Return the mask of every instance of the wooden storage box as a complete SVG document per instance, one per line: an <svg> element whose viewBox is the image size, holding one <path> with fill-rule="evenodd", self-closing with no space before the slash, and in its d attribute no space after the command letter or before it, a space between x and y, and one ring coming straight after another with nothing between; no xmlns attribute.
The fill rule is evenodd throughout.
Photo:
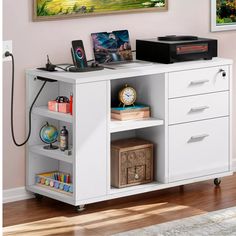
<svg viewBox="0 0 236 236"><path fill-rule="evenodd" d="M130 139L126 139L111 142L111 186L119 188L130 186L142 184L150 182L153 180L153 145L151 142L141 139L134 138Z"/></svg>

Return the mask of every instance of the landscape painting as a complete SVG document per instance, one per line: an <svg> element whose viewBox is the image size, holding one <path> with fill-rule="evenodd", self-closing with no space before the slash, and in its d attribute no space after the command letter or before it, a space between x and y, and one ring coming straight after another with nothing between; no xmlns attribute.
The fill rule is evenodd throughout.
<svg viewBox="0 0 236 236"><path fill-rule="evenodd" d="M33 15L34 20L46 20L62 18L74 17L96 15L103 14L120 13L136 11L142 11L167 10L167 0L34 0L34 17Z"/></svg>
<svg viewBox="0 0 236 236"><path fill-rule="evenodd" d="M212 31L228 30L232 30L236 29L236 0L212 0Z"/></svg>

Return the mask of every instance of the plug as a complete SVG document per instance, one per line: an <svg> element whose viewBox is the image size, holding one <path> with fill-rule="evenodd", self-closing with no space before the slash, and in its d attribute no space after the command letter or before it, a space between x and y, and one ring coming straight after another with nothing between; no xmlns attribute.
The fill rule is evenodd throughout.
<svg viewBox="0 0 236 236"><path fill-rule="evenodd" d="M57 71L55 70L56 66L52 64L48 64L47 62L46 66L46 70L49 71Z"/></svg>
<svg viewBox="0 0 236 236"><path fill-rule="evenodd" d="M52 64L50 60L48 54L47 56L47 62L45 66L47 71L52 71L50 72L55 71L57 70L55 70L56 66Z"/></svg>
<svg viewBox="0 0 236 236"><path fill-rule="evenodd" d="M8 57L12 55L9 51L6 51L4 55L6 56L4 57Z"/></svg>
<svg viewBox="0 0 236 236"><path fill-rule="evenodd" d="M2 44L2 58L4 62L11 61L12 59L11 57L13 52L12 43L12 41L10 40L6 40L8 41L3 41Z"/></svg>

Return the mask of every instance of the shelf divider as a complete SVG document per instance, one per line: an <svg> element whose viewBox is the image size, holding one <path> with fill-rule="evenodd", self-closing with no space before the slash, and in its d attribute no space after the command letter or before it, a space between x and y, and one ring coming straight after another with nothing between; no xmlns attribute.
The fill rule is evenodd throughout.
<svg viewBox="0 0 236 236"><path fill-rule="evenodd" d="M33 145L29 147L29 151L33 152L34 153L48 157L54 159L61 161L62 161L73 164L73 154L71 155L67 155L62 151L59 150L61 149L49 150L42 148L47 144L42 144L40 145Z"/></svg>
<svg viewBox="0 0 236 236"><path fill-rule="evenodd" d="M112 133L124 131L138 129L150 127L159 126L164 124L164 122L163 120L151 117L149 118L147 118L136 120L121 121L112 119L110 122L110 133Z"/></svg>
<svg viewBox="0 0 236 236"><path fill-rule="evenodd" d="M73 117L69 113L65 114L66 113L55 112L48 110L48 107L46 106L41 106L37 107L34 107L32 111L32 113L37 115L50 118L58 120L67 122L72 123L73 121Z"/></svg>
<svg viewBox="0 0 236 236"><path fill-rule="evenodd" d="M32 192L40 194L44 196L45 196L65 202L70 204L74 204L73 194L72 193L70 197L70 195L55 191L39 186L35 185L29 185L31 186L26 186L26 189Z"/></svg>

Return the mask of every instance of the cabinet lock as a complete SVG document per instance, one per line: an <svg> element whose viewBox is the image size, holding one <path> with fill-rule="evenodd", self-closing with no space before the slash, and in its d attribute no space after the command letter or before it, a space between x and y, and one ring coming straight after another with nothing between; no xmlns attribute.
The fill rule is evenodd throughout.
<svg viewBox="0 0 236 236"><path fill-rule="evenodd" d="M227 77L226 76L226 71L222 69L221 70L220 68L219 73L221 73L223 78Z"/></svg>

